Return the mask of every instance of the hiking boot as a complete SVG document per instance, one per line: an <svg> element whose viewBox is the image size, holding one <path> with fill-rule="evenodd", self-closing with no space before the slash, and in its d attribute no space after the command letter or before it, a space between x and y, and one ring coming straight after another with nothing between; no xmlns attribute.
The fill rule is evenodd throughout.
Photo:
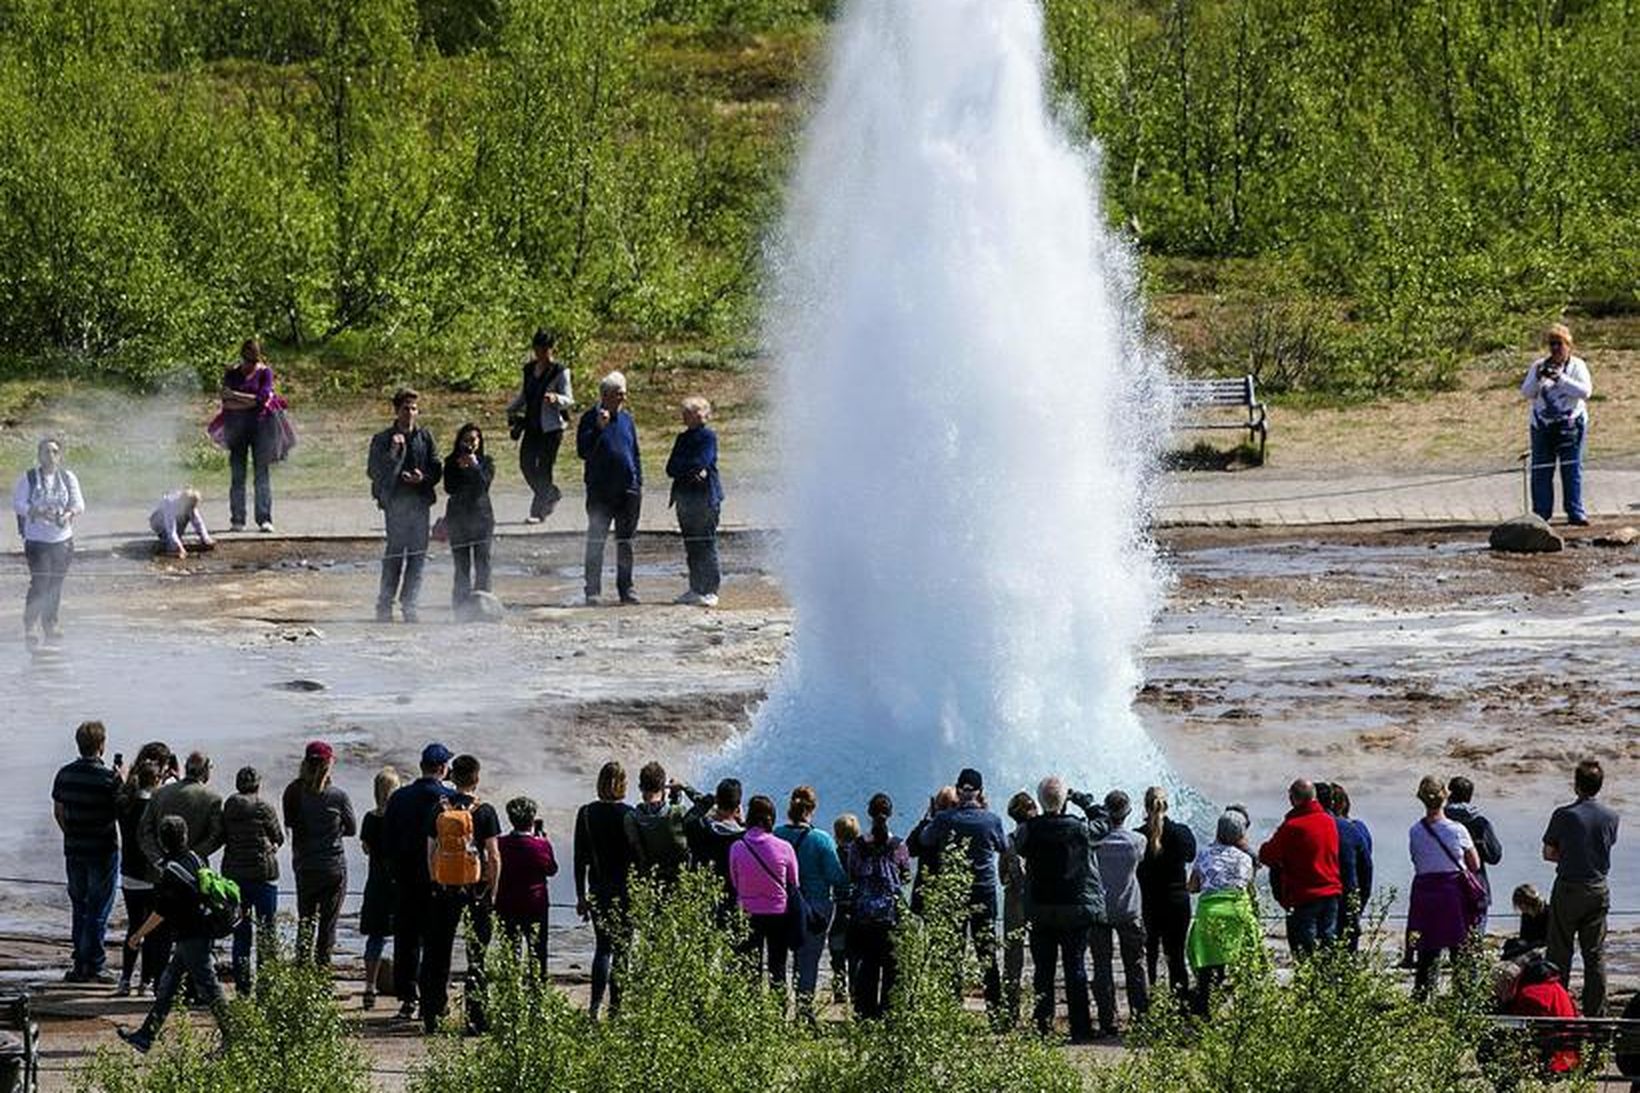
<svg viewBox="0 0 1640 1093"><path fill-rule="evenodd" d="M148 1053L153 1043L153 1037L143 1026L135 1030L128 1030L122 1027L116 1030L120 1039L137 1051L142 1054Z"/></svg>

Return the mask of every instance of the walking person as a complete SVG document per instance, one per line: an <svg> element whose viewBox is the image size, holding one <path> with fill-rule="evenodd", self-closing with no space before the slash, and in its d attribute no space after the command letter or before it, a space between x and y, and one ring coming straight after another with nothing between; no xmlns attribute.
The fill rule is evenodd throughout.
<svg viewBox="0 0 1640 1093"><path fill-rule="evenodd" d="M1238 805L1226 809L1217 822L1215 840L1199 852L1186 883L1189 891L1200 894L1187 939L1188 958L1195 977L1193 1012L1204 1017L1210 1013L1214 991L1224 982L1226 971L1251 953L1255 958L1263 954L1263 938L1252 900L1252 886L1257 864L1248 843L1248 815Z"/></svg>
<svg viewBox="0 0 1640 1093"><path fill-rule="evenodd" d="M820 966L835 908L836 897L846 888L847 880L831 833L815 827L811 821L817 809L817 796L812 786L802 785L792 789L788 806L788 822L773 829L773 834L791 845L795 853L801 890L813 916L825 922L823 927L816 929L804 922L802 938L797 941L795 955L796 998L799 1014L812 1018Z"/></svg>
<svg viewBox="0 0 1640 1093"><path fill-rule="evenodd" d="M134 769L121 787L118 802L121 849L120 866L127 925L125 939L127 944L153 908L155 879L159 862L150 860L143 851L140 836L142 817L161 779L162 765L152 759L143 759L140 752ZM131 995L135 976L135 991L140 997L153 987L170 957L170 932L163 927L150 932L138 948L122 945L122 969L115 995L122 998Z"/></svg>
<svg viewBox="0 0 1640 1093"><path fill-rule="evenodd" d="M1191 900L1187 889L1188 871L1197 854L1196 837L1188 826L1169 818L1169 796L1163 786L1150 786L1145 793L1145 820L1136 830L1145 840L1144 854L1137 871L1144 932L1147 978L1151 984L1157 984L1161 958L1165 955L1170 991L1181 1007L1187 1005L1190 997L1189 976L1185 950L1191 919Z"/></svg>
<svg viewBox="0 0 1640 1093"><path fill-rule="evenodd" d="M393 792L385 808L381 825L394 883L394 993L400 1002L399 1019L414 1020L419 996L419 976L424 938L431 911L431 884L425 834L428 823L453 790L444 782L453 755L445 745L434 741L423 748L419 763L420 777Z"/></svg>
<svg viewBox="0 0 1640 1093"><path fill-rule="evenodd" d="M717 466L718 443L715 431L707 424L713 408L706 398L692 395L681 403L682 432L677 436L665 470L672 482L669 503L674 506L686 554L689 588L674 601L680 604L716 607L721 577L717 543L717 528L724 495Z"/></svg>
<svg viewBox="0 0 1640 1093"><path fill-rule="evenodd" d="M772 799L756 794L747 805L745 835L729 849L730 883L751 927L744 950L768 976L772 986L784 992L788 958L794 940L787 925L788 885L799 886L801 881L796 853L788 843L774 835L775 808Z"/></svg>
<svg viewBox="0 0 1640 1093"><path fill-rule="evenodd" d="M1098 809L1083 818L1071 817L1065 808L1069 794L1061 777L1045 777L1038 786L1039 814L1027 816L1019 825L1015 842L1023 862L1033 967L1034 1023L1041 1036L1053 1034L1056 966L1063 966L1070 1039L1081 1044L1092 1040L1093 1028L1086 963L1090 931L1105 913L1105 896L1095 844L1110 826Z"/></svg>
<svg viewBox="0 0 1640 1093"><path fill-rule="evenodd" d="M624 801L628 783L623 765L613 760L604 764L597 777L597 799L580 807L575 818L573 842L573 867L578 913L583 921L590 919L594 929L595 944L591 973L590 1015L597 1019L607 990L612 1015L620 1006L620 971L614 966L628 908L628 878L633 858L626 831L626 818L632 808Z"/></svg>
<svg viewBox="0 0 1640 1093"><path fill-rule="evenodd" d="M248 339L242 343L239 361L226 369L220 388L224 444L228 450L230 466L230 532L243 532L246 526L246 489L247 461L251 464L254 477L254 513L258 530L265 533L274 532L271 475L277 439L270 403L274 396L274 375L258 340Z"/></svg>
<svg viewBox="0 0 1640 1093"><path fill-rule="evenodd" d="M125 775L124 767L107 765L102 760L107 732L101 721L85 721L74 732L78 758L58 770L52 786L53 816L62 835L68 895L72 911L72 966L64 980L73 983L114 983L116 977L106 969L106 930L120 871L118 790Z"/></svg>
<svg viewBox="0 0 1640 1093"><path fill-rule="evenodd" d="M1290 810L1277 830L1259 849L1258 860L1280 874L1278 899L1287 911L1287 931L1289 948L1295 958L1307 957L1319 945L1332 943L1337 937L1339 906L1343 890L1339 872L1338 826L1317 801L1315 786L1306 779L1297 779L1289 787Z"/></svg>
<svg viewBox="0 0 1640 1093"><path fill-rule="evenodd" d="M276 850L284 843L284 833L274 807L260 796L260 777L255 768L247 766L236 772L236 792L224 800L222 821L224 844L221 874L238 885L244 914L233 932L231 953L236 991L243 997L253 990L252 941L259 950L276 921L279 870ZM258 951L258 964L264 955Z"/></svg>
<svg viewBox="0 0 1640 1093"><path fill-rule="evenodd" d="M417 602L430 536L429 510L436 500L436 487L443 471L431 432L418 426L419 394L411 388L402 388L393 395L394 423L371 438L368 465L373 497L385 515L386 539L376 611L376 622L391 622L393 603L397 598L404 623L418 622Z"/></svg>
<svg viewBox="0 0 1640 1093"><path fill-rule="evenodd" d="M1611 866L1611 850L1618 838L1619 816L1614 810L1596 799L1603 786L1603 768L1597 760L1580 761L1574 773L1575 802L1555 809L1543 837L1543 859L1555 863L1556 877L1550 894L1547 957L1559 969L1563 983L1569 984L1574 939L1582 955L1584 976L1581 1002L1584 1015L1597 1018L1604 1014L1606 998L1604 947L1610 903L1608 876Z"/></svg>
<svg viewBox="0 0 1640 1093"><path fill-rule="evenodd" d="M299 919L299 958L306 956L307 930L312 929L312 958L319 966L329 967L333 954L337 922L346 893L347 869L343 840L357 833L356 819L348 794L332 784L334 752L330 744L315 740L307 745L297 778L286 787L282 800L284 822L291 830Z"/></svg>
<svg viewBox="0 0 1640 1093"><path fill-rule="evenodd" d="M1001 981L997 958L997 922L998 856L1008 848L1001 819L987 808L980 771L964 768L956 780L957 806L936 814L922 832L920 842L925 848L946 847L949 842L955 851L966 853L973 877L964 929L973 946L982 972L987 1011L994 1023L1001 1023ZM956 984L959 995L963 984Z"/></svg>
<svg viewBox="0 0 1640 1093"><path fill-rule="evenodd" d="M1573 354L1573 337L1567 325L1554 324L1544 332L1545 354L1530 365L1521 386L1522 396L1530 402L1529 422L1532 510L1546 522L1553 516L1555 471L1558 464L1561 473L1563 502L1569 524L1580 526L1589 524L1582 496L1582 472L1587 443L1588 412L1587 401L1593 393L1592 380L1586 362Z"/></svg>
<svg viewBox="0 0 1640 1093"><path fill-rule="evenodd" d="M13 506L30 576L26 597L23 620L25 642L32 651L42 638L48 644L55 644L61 637L59 618L63 584L74 554L73 524L86 509L77 476L61 464L62 448L59 440L47 437L37 444L37 464L20 476L13 490Z"/></svg>
<svg viewBox="0 0 1640 1093"><path fill-rule="evenodd" d="M856 1017L873 1020L886 1014L898 975L892 934L900 920L905 904L902 892L911 877L910 856L904 842L891 834L888 822L894 813L892 799L883 792L872 796L866 809L872 827L849 845L845 869L851 885L851 917L847 945L855 976L850 986Z"/></svg>
<svg viewBox="0 0 1640 1093"><path fill-rule="evenodd" d="M634 542L641 512L642 474L638 437L634 418L625 408L628 387L624 375L617 371L606 375L600 383L600 403L582 415L577 428L577 454L585 463L584 473L588 527L585 551L585 602L592 607L600 602L605 543L613 523L616 544L618 596L624 606L640 602L633 589Z"/></svg>
<svg viewBox="0 0 1640 1093"><path fill-rule="evenodd" d="M1409 849L1414 869L1407 923L1415 954L1415 995L1422 997L1432 993L1437 975L1437 960L1443 951L1455 957L1468 940L1484 907L1480 899L1471 895L1471 875L1479 874L1480 862L1473 840L1465 826L1446 816L1447 788L1436 778L1426 775L1420 782L1416 794L1426 813L1409 831Z"/></svg>
<svg viewBox="0 0 1640 1093"><path fill-rule="evenodd" d="M468 970L463 992L467 1032L480 1033L487 1028L483 1007L483 954L493 935L493 912L502 869L499 846L500 820L493 806L477 799L481 770L478 758L465 754L456 757L449 767L454 792L440 802L425 828L424 845L432 888L422 956L420 980L423 1028L430 1036L447 1011L453 947L465 914L469 919L473 934L466 950Z"/></svg>
<svg viewBox="0 0 1640 1093"><path fill-rule="evenodd" d="M208 1006L225 1036L226 1000L216 975L212 955L213 939L209 931L197 875L206 862L189 848L191 837L185 819L175 814L165 816L158 823L156 839L161 851L154 909L127 942L129 948L139 948L152 931L167 926L173 936L172 957L159 978L150 1010L141 1026L135 1030L117 1029L119 1037L142 1054L147 1052L160 1032L186 976L192 985L194 996Z"/></svg>
<svg viewBox="0 0 1640 1093"><path fill-rule="evenodd" d="M545 982L548 975L549 879L558 873L558 865L551 842L546 837L536 802L528 797L516 797L506 803L506 811L512 830L498 839L500 862L500 881L496 892L495 907L503 931L516 945L532 954L541 980Z"/></svg>
<svg viewBox="0 0 1640 1093"><path fill-rule="evenodd" d="M1447 817L1463 825L1470 834L1480 862L1478 873L1485 895L1485 902L1475 929L1483 936L1486 934L1489 908L1493 898L1487 866L1500 864L1503 858L1503 846L1491 823L1473 803L1474 785L1468 777L1456 776L1448 781L1448 799L1444 810Z"/></svg>
<svg viewBox="0 0 1640 1093"><path fill-rule="evenodd" d="M373 1009L376 1001L381 959L388 940L394 933L394 915L397 898L392 863L383 826L387 804L402 782L395 767L385 766L373 778L374 808L365 814L360 823L360 844L367 861L367 875L359 917L358 931L365 938L364 959L365 987L361 1004L365 1010Z"/></svg>
<svg viewBox="0 0 1640 1093"><path fill-rule="evenodd" d="M445 520L454 566L452 609L457 620L472 617L474 611L473 592L491 592L491 551L495 519L489 493L495 470L493 459L485 453L483 433L476 424L466 423L458 429L453 450L443 463L443 484L448 497Z"/></svg>
<svg viewBox="0 0 1640 1093"><path fill-rule="evenodd" d="M521 388L507 409L511 434L519 443L520 470L533 495L525 523L536 524L552 513L561 497L561 491L554 483L555 464L573 403L570 372L556 357L556 334L539 328L533 336L531 356L524 361Z"/></svg>
<svg viewBox="0 0 1640 1093"><path fill-rule="evenodd" d="M1145 837L1123 826L1130 815L1131 803L1127 793L1114 789L1105 796L1103 813L1110 827L1093 845L1103 887L1103 906L1092 925L1093 991L1101 1036L1114 1037L1120 1034L1116 1019L1115 958L1120 955L1130 1021L1149 1010L1149 987L1145 965L1146 949L1142 897L1137 872L1147 850ZM1084 800L1072 798L1081 807Z"/></svg>

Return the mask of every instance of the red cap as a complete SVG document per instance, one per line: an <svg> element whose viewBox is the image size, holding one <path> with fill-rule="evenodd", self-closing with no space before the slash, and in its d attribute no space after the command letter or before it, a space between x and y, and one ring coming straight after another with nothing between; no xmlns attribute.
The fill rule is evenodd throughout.
<svg viewBox="0 0 1640 1093"><path fill-rule="evenodd" d="M325 742L316 740L311 742L306 746L305 757L309 759L314 759L329 762L334 759L334 751L331 745Z"/></svg>

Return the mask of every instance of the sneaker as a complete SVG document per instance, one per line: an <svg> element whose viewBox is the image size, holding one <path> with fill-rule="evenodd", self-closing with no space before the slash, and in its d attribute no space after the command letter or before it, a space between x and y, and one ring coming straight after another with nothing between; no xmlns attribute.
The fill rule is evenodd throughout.
<svg viewBox="0 0 1640 1093"><path fill-rule="evenodd" d="M584 596L584 605L590 607L597 607L601 605L601 598L599 594L589 593Z"/></svg>
<svg viewBox="0 0 1640 1093"><path fill-rule="evenodd" d="M416 1013L416 1004L412 1001L404 1001L401 1005L397 1013L398 1019L405 1020L414 1020Z"/></svg>
<svg viewBox="0 0 1640 1093"><path fill-rule="evenodd" d="M150 991L151 985L149 981L143 980L138 983L135 988L135 995L138 997L143 997Z"/></svg>
<svg viewBox="0 0 1640 1093"><path fill-rule="evenodd" d="M1567 523L1569 526L1584 527L1590 526L1590 521L1585 517L1572 517L1568 518Z"/></svg>
<svg viewBox="0 0 1640 1093"><path fill-rule="evenodd" d="M235 521L230 523L229 528L229 533L244 533L246 525L243 521Z"/></svg>
<svg viewBox="0 0 1640 1093"><path fill-rule="evenodd" d="M141 1028L134 1030L128 1030L123 1027L116 1030L119 1038L141 1054L145 1054L152 1048L152 1037Z"/></svg>
<svg viewBox="0 0 1640 1093"><path fill-rule="evenodd" d="M63 982L70 983L83 983L87 981L86 973L82 969L75 967L64 973Z"/></svg>
<svg viewBox="0 0 1640 1093"><path fill-rule="evenodd" d="M89 973L84 982L102 985L115 985L119 980L119 975L105 968Z"/></svg>
<svg viewBox="0 0 1640 1093"><path fill-rule="evenodd" d="M534 514L530 514L525 518L524 523L527 525L536 525L543 522L543 517Z"/></svg>
<svg viewBox="0 0 1640 1093"><path fill-rule="evenodd" d="M619 596L620 603L624 606L629 606L638 605L642 602L634 592L629 591Z"/></svg>
<svg viewBox="0 0 1640 1093"><path fill-rule="evenodd" d="M375 621L378 623L390 624L393 620L391 608L377 607L375 613Z"/></svg>
<svg viewBox="0 0 1640 1093"><path fill-rule="evenodd" d="M674 599L673 603L677 605L698 605L702 603L702 595L692 590L687 590Z"/></svg>
<svg viewBox="0 0 1640 1093"><path fill-rule="evenodd" d="M53 645L61 641L62 635L62 630L56 623L46 623L42 629L43 639L45 643Z"/></svg>
<svg viewBox="0 0 1640 1093"><path fill-rule="evenodd" d="M272 533L276 530L274 524L270 521L262 521L258 523L258 530L262 533Z"/></svg>
<svg viewBox="0 0 1640 1093"><path fill-rule="evenodd" d="M114 993L114 997L123 998L130 996L132 989L132 985L129 976L121 976L121 977Z"/></svg>
<svg viewBox="0 0 1640 1093"><path fill-rule="evenodd" d="M714 593L707 593L701 595L698 602L702 606L710 608L718 606L718 595Z"/></svg>
<svg viewBox="0 0 1640 1093"><path fill-rule="evenodd" d="M407 624L415 624L419 623L419 615L416 609L412 609L401 608L403 622Z"/></svg>

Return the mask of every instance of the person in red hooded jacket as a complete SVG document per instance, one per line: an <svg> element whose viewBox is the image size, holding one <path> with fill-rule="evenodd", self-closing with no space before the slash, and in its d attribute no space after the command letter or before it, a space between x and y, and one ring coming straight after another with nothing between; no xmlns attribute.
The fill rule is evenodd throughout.
<svg viewBox="0 0 1640 1093"><path fill-rule="evenodd" d="M1337 824L1317 801L1315 787L1309 780L1297 779L1289 787L1290 810L1274 835L1259 848L1258 860L1272 869L1273 880L1278 870L1280 879L1277 896L1287 912L1286 927L1290 950L1296 958L1307 956L1319 945L1336 941L1338 912L1343 890L1340 875Z"/></svg>

